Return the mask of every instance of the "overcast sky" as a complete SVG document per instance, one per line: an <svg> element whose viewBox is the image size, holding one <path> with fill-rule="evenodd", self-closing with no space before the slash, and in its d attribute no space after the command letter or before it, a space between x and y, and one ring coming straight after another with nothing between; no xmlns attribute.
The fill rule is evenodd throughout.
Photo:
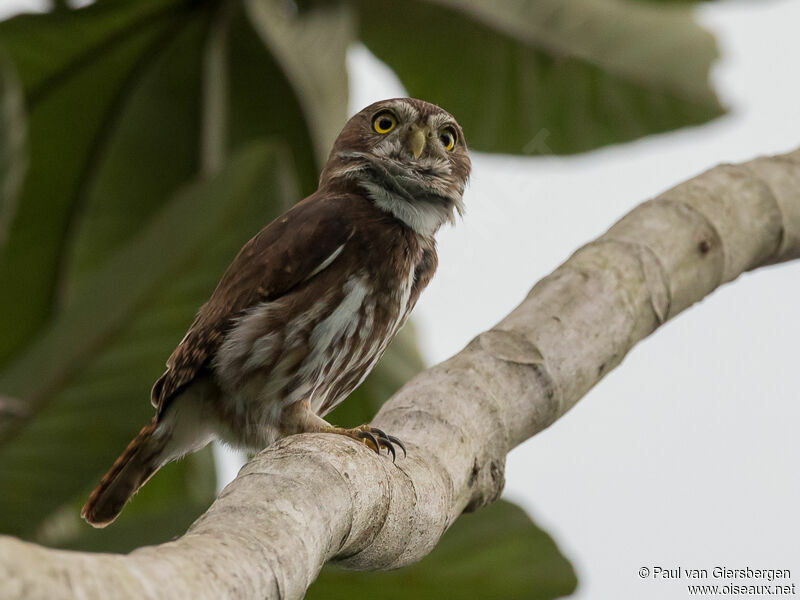
<svg viewBox="0 0 800 600"><path fill-rule="evenodd" d="M794 583L800 584L798 425L800 421L800 319L800 263L749 273L672 321L640 345L563 419L513 452L508 458L506 497L524 506L554 537L578 570L580 599L667 599L687 597L686 581L640 580L640 566L707 568L718 566L791 569ZM497 322L519 302L533 284L638 203L722 161L735 162L800 147L800 3L796 0L704 3L698 10L700 20L716 33L724 57L714 72L714 83L731 114L711 124L569 158L516 158L476 154L464 221L440 234L440 271L418 304L415 315L427 362L439 362L461 349L472 337ZM351 113L378 99L405 94L392 73L361 47L351 51ZM0 17L41 2L0 0Z"/></svg>
<svg viewBox="0 0 800 600"><path fill-rule="evenodd" d="M509 455L505 497L523 505L554 537L578 570L580 599L670 599L687 597L686 581L640 580L640 566L711 568L715 566L791 569L794 583L800 587L800 471L797 466L800 413L800 263L747 274L673 320L638 347L565 417ZM723 56L712 78L731 114L710 124L569 158L516 158L476 154L464 221L440 234L440 268L414 311L426 359L433 364L460 350L472 337L497 322L521 300L532 285L637 204L718 163L743 161L761 154L780 153L800 146L800 1L705 3L698 11L700 20L716 34ZM362 48L352 52L352 113L377 99L404 94L402 86L389 70Z"/></svg>

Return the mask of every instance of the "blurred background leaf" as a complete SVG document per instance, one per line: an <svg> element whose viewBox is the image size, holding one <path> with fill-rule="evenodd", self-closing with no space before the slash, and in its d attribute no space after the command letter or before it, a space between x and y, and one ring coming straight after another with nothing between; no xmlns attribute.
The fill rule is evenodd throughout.
<svg viewBox="0 0 800 600"><path fill-rule="evenodd" d="M0 487L0 531L54 546L120 552L179 535L213 498L216 471L208 450L166 468L143 489L114 526L98 532L83 525L77 514L86 494L140 426L150 418L149 389L166 359L237 249L267 221L316 188L318 173L348 112L347 50L358 39L395 70L410 93L445 106L458 117L473 148L496 153L573 153L705 121L723 112L707 80L716 44L678 1L590 0L296 0L103 0L76 11L62 4L52 13L18 16L0 24L0 134ZM328 568L308 596L337 598L381 586L382 597L556 598L575 588L575 573L552 541L518 507L501 502L457 521L431 556L417 565L393 573L356 575ZM329 417L339 425L368 422L384 400L423 367L412 326L406 326L364 384Z"/></svg>
<svg viewBox="0 0 800 600"><path fill-rule="evenodd" d="M144 57L173 33L174 22L173 3L151 2L123 3L119 6L97 5L83 11L19 17L0 24L0 41L16 65L24 90L28 116L29 146L29 168L15 216L11 224L6 249L0 259L0 328L5 333L0 340L0 363L28 343L58 304L57 291L69 233L74 226L88 177L108 129L120 107L122 92Z"/></svg>
<svg viewBox="0 0 800 600"><path fill-rule="evenodd" d="M528 154L573 153L706 121L724 112L708 82L709 69L717 54L714 38L693 21L689 9L666 9L638 2L567 0L410 0L400 3L389 0L358 0L361 37L370 50L395 70L410 93L441 105L457 116L471 147L479 151Z"/></svg>
<svg viewBox="0 0 800 600"><path fill-rule="evenodd" d="M0 375L0 389L10 396L27 400L28 417L5 424L0 439L0 528L19 536L30 536L42 519L56 510L64 500L85 494L134 434L153 414L148 401L150 384L163 370L163 362L190 324L197 307L210 295L220 275L241 244L277 214L263 197L275 198L280 206L296 196L284 154L269 147L257 146L237 155L216 177L187 189L162 208L157 215L90 277L70 305L55 318L47 330ZM205 468L205 505L211 501L214 485ZM190 490L186 488L179 494L165 494L181 502ZM199 513L195 512L183 519L183 526ZM178 464L188 469L193 458ZM162 539L167 532L153 531Z"/></svg>

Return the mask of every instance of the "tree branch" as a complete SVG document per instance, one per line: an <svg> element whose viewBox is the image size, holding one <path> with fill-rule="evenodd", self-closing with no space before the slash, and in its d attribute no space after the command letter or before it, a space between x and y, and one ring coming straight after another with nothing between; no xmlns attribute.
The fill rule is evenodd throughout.
<svg viewBox="0 0 800 600"><path fill-rule="evenodd" d="M462 352L416 377L383 406L373 423L404 439L410 454L396 464L341 436L301 435L281 440L248 463L212 506L179 540L121 555L94 554L53 550L7 537L0 538L0 598L301 598L327 559L355 569L387 569L405 565L424 557L458 516L498 498L502 488L506 452L560 418L638 342L667 320L747 270L800 257L800 149L787 155L716 167L635 208L601 237L583 247L531 290L527 298L494 328L476 337Z"/></svg>

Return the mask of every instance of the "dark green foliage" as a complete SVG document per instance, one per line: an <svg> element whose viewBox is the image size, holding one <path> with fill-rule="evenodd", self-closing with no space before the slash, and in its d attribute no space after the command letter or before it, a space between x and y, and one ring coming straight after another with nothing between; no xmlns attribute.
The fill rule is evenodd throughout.
<svg viewBox="0 0 800 600"><path fill-rule="evenodd" d="M477 150L518 154L573 153L706 121L723 113L706 76L717 52L713 38L692 21L689 11L662 11L644 4L597 1L554 0L523 2L500 0L490 3L479 0L410 0L400 3L389 0L360 0L360 35L369 48L396 71L411 94L439 104L457 116L470 146Z"/></svg>
<svg viewBox="0 0 800 600"><path fill-rule="evenodd" d="M0 440L0 520L4 531L30 537L43 518L55 511L66 500L85 495L141 425L153 416L148 400L150 383L163 371L163 363L192 320L194 311L211 293L220 274L243 242L276 213L268 203L263 202L263 189L271 189L274 201L282 204L296 197L282 152L263 145L238 153L216 177L181 191L83 282L70 302L49 323L47 329L0 374L0 385L6 395L25 399L30 414L6 424ZM194 482L183 472L184 486L163 496L173 502L182 503L196 485L203 486L206 504L213 495L213 469L203 468L205 476ZM198 468L193 463L209 459L202 456L183 461L174 473ZM195 510L184 519L183 526L196 514Z"/></svg>

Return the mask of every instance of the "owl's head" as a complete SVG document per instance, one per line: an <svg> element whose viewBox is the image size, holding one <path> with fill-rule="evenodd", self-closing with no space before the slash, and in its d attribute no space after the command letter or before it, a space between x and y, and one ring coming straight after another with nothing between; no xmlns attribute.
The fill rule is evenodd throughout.
<svg viewBox="0 0 800 600"><path fill-rule="evenodd" d="M471 165L461 127L449 113L435 105L414 98L397 98L374 103L358 113L347 122L335 143L320 180L320 189L331 189L337 186L355 186L380 208L392 214L420 234L430 236L445 222L454 220L456 213L461 214L463 210L462 196L469 176Z"/></svg>

